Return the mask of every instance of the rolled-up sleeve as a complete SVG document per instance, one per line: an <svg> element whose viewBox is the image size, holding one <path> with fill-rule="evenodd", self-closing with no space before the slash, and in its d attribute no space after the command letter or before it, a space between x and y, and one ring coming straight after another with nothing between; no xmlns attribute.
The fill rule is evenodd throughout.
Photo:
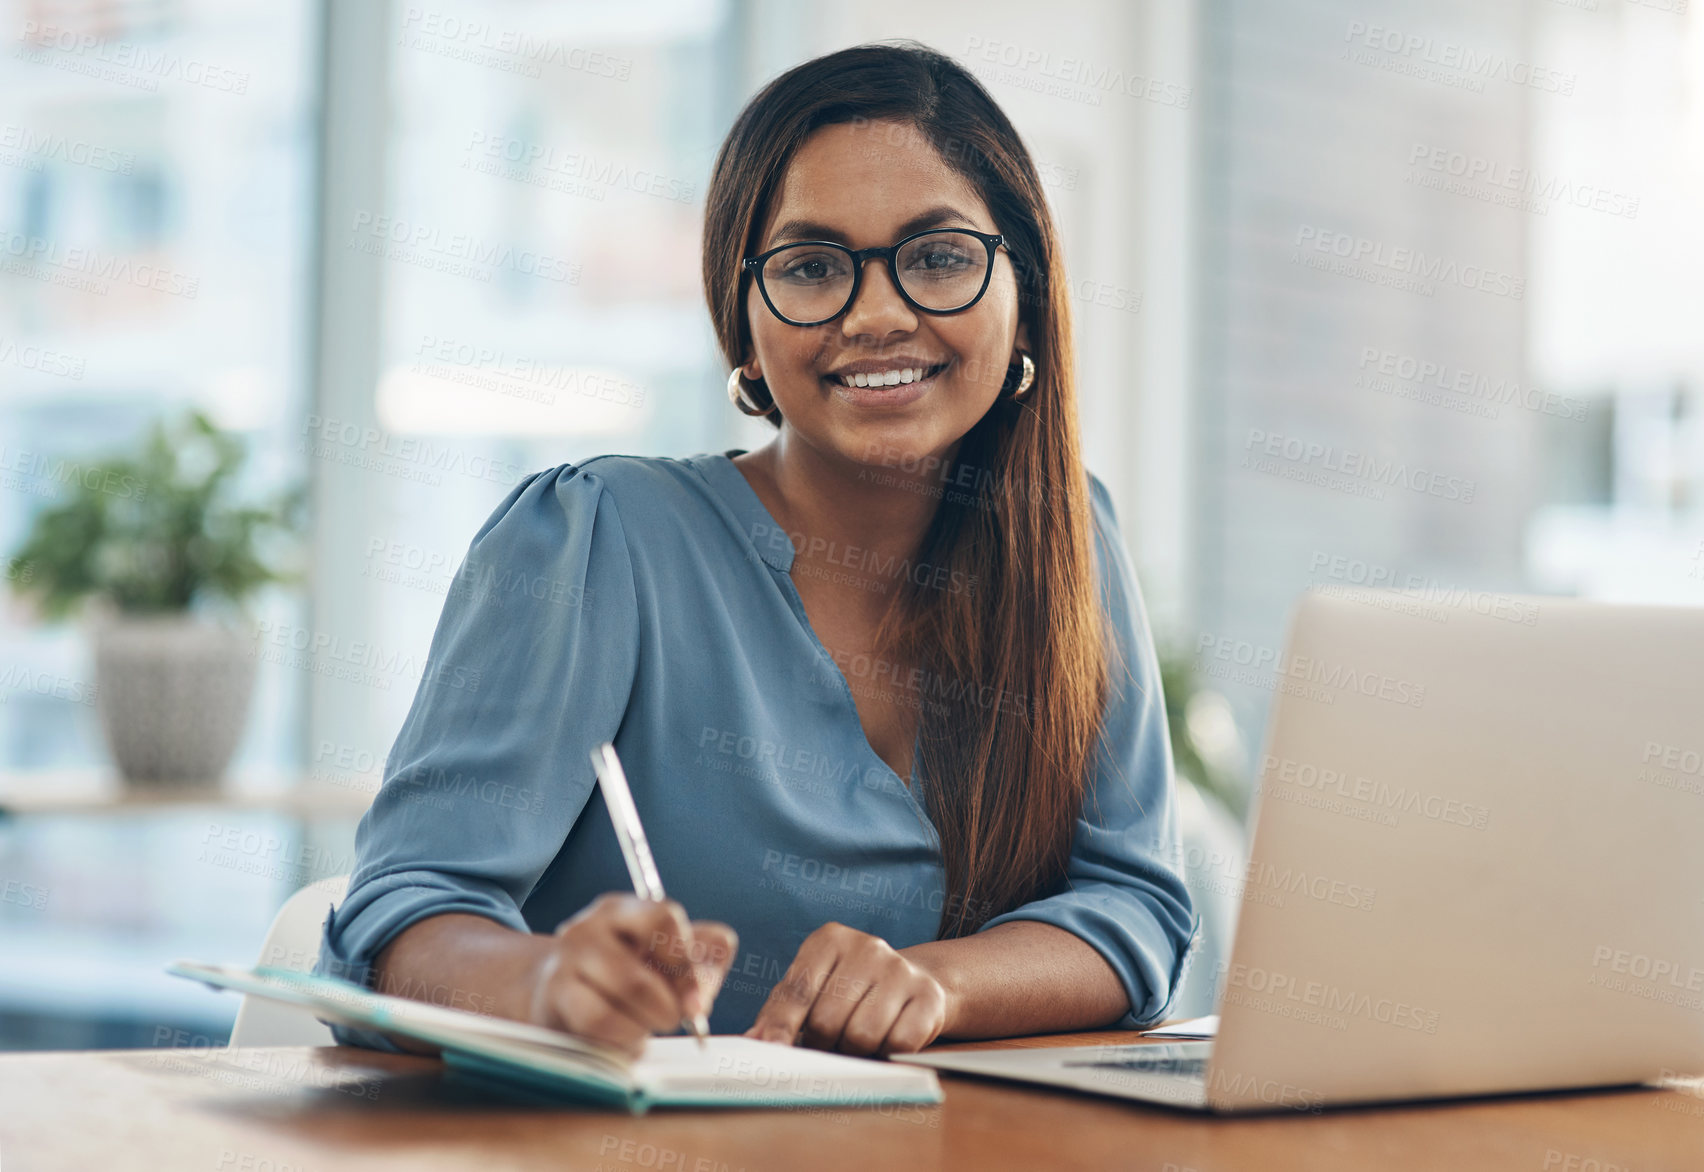
<svg viewBox="0 0 1704 1172"><path fill-rule="evenodd" d="M631 695L638 657L637 607L628 547L613 500L595 473L564 465L531 475L512 490L475 535L453 580L430 644L418 689L385 764L383 785L357 827L355 865L346 897L325 920L316 972L371 986L373 959L401 931L424 918L452 912L481 915L520 931L530 931L520 909L556 857L596 784L588 753L597 742L614 739ZM333 1024L333 1038L342 1043L394 1051L399 1048L374 1031Z"/></svg>
<svg viewBox="0 0 1704 1172"><path fill-rule="evenodd" d="M1091 476L1094 538L1103 600L1118 647L1099 750L1061 890L986 921L981 930L1013 920L1038 920L1071 932L1095 948L1117 974L1128 995L1130 1009L1116 1027L1139 1028L1163 1019L1180 985L1199 921L1184 881L1168 731L1156 654L1142 598L1105 487Z"/></svg>

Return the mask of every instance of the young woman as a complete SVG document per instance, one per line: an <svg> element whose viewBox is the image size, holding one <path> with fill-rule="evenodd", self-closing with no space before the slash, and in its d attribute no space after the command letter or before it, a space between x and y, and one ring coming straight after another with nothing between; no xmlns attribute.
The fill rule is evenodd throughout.
<svg viewBox="0 0 1704 1172"><path fill-rule="evenodd" d="M1080 463L1066 276L1034 163L1007 118L967 70L912 42L855 47L805 63L774 80L742 111L715 161L703 237L703 280L737 407L777 427L762 449L670 459L604 456L534 474L512 490L474 537L431 643L427 670L357 835L358 869L325 928L319 969L393 992L574 1031L637 1052L646 1038L707 1010L712 1029L863 1054L914 1051L931 1041L1148 1024L1169 1007L1197 921L1183 882L1159 674L1141 597L1105 490ZM672 902L635 899L587 755L600 741L614 740ZM337 1026L339 1040L395 1049L385 1036Z"/></svg>

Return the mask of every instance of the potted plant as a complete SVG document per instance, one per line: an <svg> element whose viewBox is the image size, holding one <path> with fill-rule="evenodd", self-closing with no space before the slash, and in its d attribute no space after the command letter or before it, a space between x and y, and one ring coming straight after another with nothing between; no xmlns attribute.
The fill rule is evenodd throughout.
<svg viewBox="0 0 1704 1172"><path fill-rule="evenodd" d="M1248 795L1242 775L1246 764L1246 750L1231 709L1223 694L1203 684L1194 661L1182 647L1163 642L1157 651L1175 772L1240 820L1247 813Z"/></svg>
<svg viewBox="0 0 1704 1172"><path fill-rule="evenodd" d="M30 573L14 578L14 587L47 620L85 617L95 659L95 703L104 734L122 777L134 784L209 787L222 775L243 733L256 672L254 625L243 604L268 583L298 581L301 575L263 557L264 546L297 534L306 494L296 485L268 503L244 505L234 501L234 479L246 457L242 440L221 431L202 411L193 408L171 425L155 422L138 454L73 466L78 474L65 478L71 495L40 512L13 558Z"/></svg>

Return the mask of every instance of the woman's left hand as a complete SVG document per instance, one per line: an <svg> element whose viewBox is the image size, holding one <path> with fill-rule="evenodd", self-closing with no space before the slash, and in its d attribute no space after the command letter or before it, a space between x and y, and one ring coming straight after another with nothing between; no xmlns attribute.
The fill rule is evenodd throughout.
<svg viewBox="0 0 1704 1172"><path fill-rule="evenodd" d="M953 996L932 973L879 938L831 921L807 937L788 971L776 985L745 1036L860 1055L914 1052L931 1043L944 1032L956 1012Z"/></svg>

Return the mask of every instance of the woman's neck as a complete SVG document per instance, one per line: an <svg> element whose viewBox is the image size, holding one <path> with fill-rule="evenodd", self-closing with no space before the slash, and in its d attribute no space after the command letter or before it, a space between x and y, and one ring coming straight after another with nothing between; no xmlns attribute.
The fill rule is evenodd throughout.
<svg viewBox="0 0 1704 1172"><path fill-rule="evenodd" d="M870 564L897 565L915 557L941 500L941 481L931 470L942 465L929 463L923 468L872 467L816 450L786 426L770 445L735 459L769 510L794 539L800 559L815 560L816 556L847 557L852 549L868 552Z"/></svg>

